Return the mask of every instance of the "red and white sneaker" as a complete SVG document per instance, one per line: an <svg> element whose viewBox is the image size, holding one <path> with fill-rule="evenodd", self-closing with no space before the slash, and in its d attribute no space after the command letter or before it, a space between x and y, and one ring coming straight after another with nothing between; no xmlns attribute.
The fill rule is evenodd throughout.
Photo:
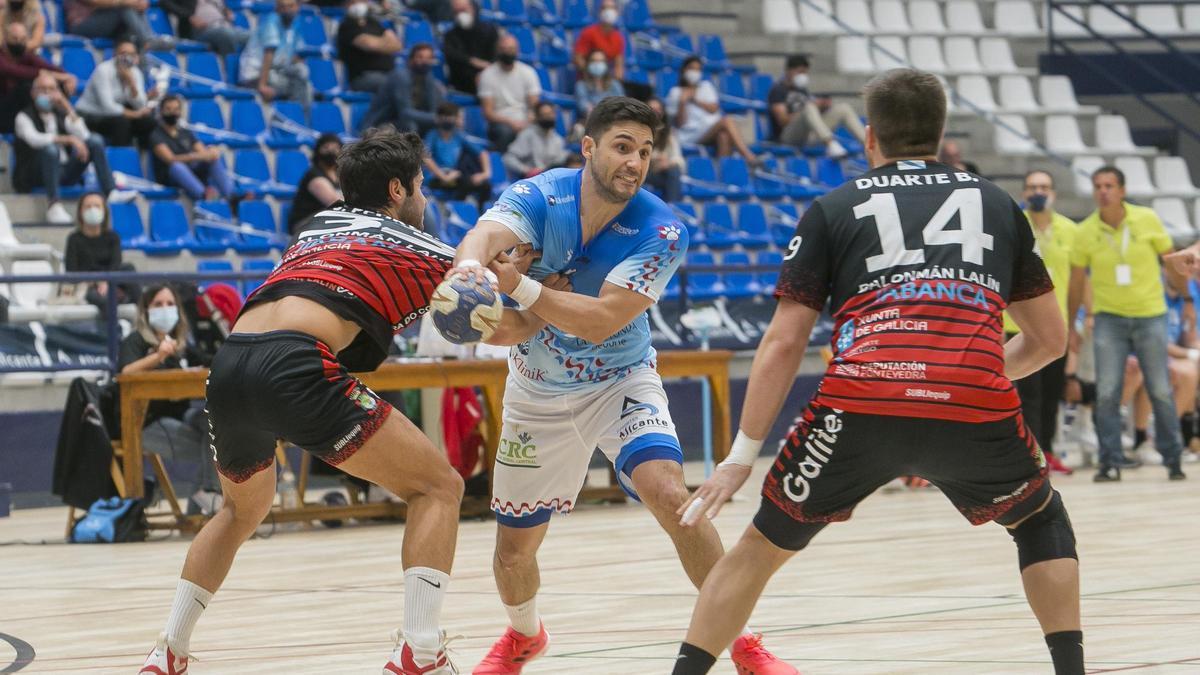
<svg viewBox="0 0 1200 675"><path fill-rule="evenodd" d="M143 667L138 671L138 675L185 675L188 671L188 654L178 655L167 643L167 636L165 632L160 634L155 647L146 657Z"/></svg>
<svg viewBox="0 0 1200 675"><path fill-rule="evenodd" d="M744 634L735 640L730 649L731 658L739 675L800 675L798 670L774 656L762 645L762 633Z"/></svg>
<svg viewBox="0 0 1200 675"><path fill-rule="evenodd" d="M1048 466L1052 472L1065 475L1071 475L1075 472L1072 468L1068 467L1055 455L1044 453L1044 456Z"/></svg>
<svg viewBox="0 0 1200 675"><path fill-rule="evenodd" d="M471 675L515 675L520 673L524 665L544 654L548 648L549 636L543 623L539 623L539 635L529 637L509 627L501 638L494 644L489 652L473 671Z"/></svg>
<svg viewBox="0 0 1200 675"><path fill-rule="evenodd" d="M419 665L416 661L411 647L403 638L402 630L397 629L392 636L396 646L389 660L383 668L382 675L459 675L459 671L449 657L447 646L448 641L442 632L442 643L433 662L425 665Z"/></svg>

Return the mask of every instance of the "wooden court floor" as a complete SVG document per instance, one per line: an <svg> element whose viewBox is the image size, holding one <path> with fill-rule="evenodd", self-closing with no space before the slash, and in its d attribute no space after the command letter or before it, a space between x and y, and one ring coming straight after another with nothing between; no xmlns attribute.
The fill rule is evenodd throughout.
<svg viewBox="0 0 1200 675"><path fill-rule="evenodd" d="M998 526L970 527L935 490L872 496L848 523L830 527L776 576L757 608L751 627L766 634L769 647L808 674L877 673L1050 673L1047 652L1021 593L1013 543ZM231 575L202 618L193 639L193 673L378 673L391 648L389 633L401 621L400 525L384 524L276 533L245 545ZM1084 627L1090 672L1200 673L1200 468L1191 464L1192 480L1169 484L1158 466L1127 472L1125 483L1095 485L1086 473L1055 481L1064 494L1081 544ZM696 596L683 574L668 540L645 511L635 505L583 507L571 516L556 518L541 555L543 586L539 604L552 635L551 654L527 667L525 673L586 674L668 673ZM188 543L177 537L140 545L0 545L0 673L134 673L163 623ZM444 627L464 636L453 644L461 671L468 673L506 623L491 577L493 522L465 522L460 529L457 559L444 614ZM19 511L0 522L0 542L61 537L64 509ZM727 544L740 534L756 508L755 489L766 464L765 460L741 496L717 521ZM35 657L22 667L10 643L29 645ZM734 673L724 657L713 672Z"/></svg>

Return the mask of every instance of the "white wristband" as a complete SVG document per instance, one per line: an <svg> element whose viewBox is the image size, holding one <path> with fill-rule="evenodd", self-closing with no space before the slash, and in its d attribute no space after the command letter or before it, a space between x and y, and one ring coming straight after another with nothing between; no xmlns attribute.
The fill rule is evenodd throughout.
<svg viewBox="0 0 1200 675"><path fill-rule="evenodd" d="M1195 362L1200 362L1200 349L1195 348L1187 349L1187 354L1189 359Z"/></svg>
<svg viewBox="0 0 1200 675"><path fill-rule="evenodd" d="M508 294L512 299L516 301L525 308L530 308L539 299L543 288L542 284L533 280L527 276L523 275L514 290Z"/></svg>
<svg viewBox="0 0 1200 675"><path fill-rule="evenodd" d="M475 259L464 259L457 264L456 267L463 268L482 267L482 263Z"/></svg>
<svg viewBox="0 0 1200 675"><path fill-rule="evenodd" d="M727 456L721 463L722 466L728 464L734 464L751 467L758 456L763 444L763 440L755 440L749 437L743 432L740 429Z"/></svg>

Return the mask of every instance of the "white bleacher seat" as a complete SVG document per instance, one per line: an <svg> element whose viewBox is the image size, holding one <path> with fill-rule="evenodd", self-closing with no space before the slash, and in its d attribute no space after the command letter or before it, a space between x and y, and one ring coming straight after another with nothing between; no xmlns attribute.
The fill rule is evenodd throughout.
<svg viewBox="0 0 1200 675"><path fill-rule="evenodd" d="M1046 32L1053 30L1056 37L1090 36L1083 24L1088 23L1082 6L1056 6L1055 12L1050 12L1048 3L1042 3L1046 14L1043 20L1043 27ZM1076 20L1069 18L1073 16Z"/></svg>
<svg viewBox="0 0 1200 675"><path fill-rule="evenodd" d="M944 50L945 60L951 72L967 74L984 72L976 46L976 42L973 38L956 36L946 38L944 42Z"/></svg>
<svg viewBox="0 0 1200 675"><path fill-rule="evenodd" d="M52 383L59 385L68 385L75 379L80 377L91 382L95 382L100 380L107 375L107 371L101 370L71 370L67 371L57 371L52 374Z"/></svg>
<svg viewBox="0 0 1200 675"><path fill-rule="evenodd" d="M946 77L940 74L934 74L941 84L947 101L947 107L948 113L952 113L960 109L960 106L956 103L954 94Z"/></svg>
<svg viewBox="0 0 1200 675"><path fill-rule="evenodd" d="M940 38L931 36L916 36L909 38L908 53L913 67L932 73L939 74L947 72L947 65L943 57Z"/></svg>
<svg viewBox="0 0 1200 675"><path fill-rule="evenodd" d="M934 0L912 0L908 6L909 25L914 33L942 35L947 32L942 16L940 4Z"/></svg>
<svg viewBox="0 0 1200 675"><path fill-rule="evenodd" d="M1167 157L1155 157L1153 161L1154 180L1161 193L1184 196L1195 196L1200 195L1200 190L1193 182L1186 162L1182 157L1171 156Z"/></svg>
<svg viewBox="0 0 1200 675"><path fill-rule="evenodd" d="M980 11L979 4L976 0L947 0L945 10L945 18L948 31L953 34L966 35L980 35L988 32L984 25Z"/></svg>
<svg viewBox="0 0 1200 675"><path fill-rule="evenodd" d="M1014 154L1019 155L1036 153L1038 149L1036 143L1030 133L1026 119L1019 115L1003 115L997 115L995 128L995 149L1002 154Z"/></svg>
<svg viewBox="0 0 1200 675"><path fill-rule="evenodd" d="M999 92L999 104L1002 109L1009 111L1027 113L1035 113L1039 111L1040 107L1036 98L1029 78L1022 75L1004 75L999 78L998 86Z"/></svg>
<svg viewBox="0 0 1200 675"><path fill-rule="evenodd" d="M1007 38L995 37L986 37L979 40L979 58L984 67L985 72L998 74L1019 72L1012 53L1011 46Z"/></svg>
<svg viewBox="0 0 1200 675"><path fill-rule="evenodd" d="M1103 158L1096 156L1077 156L1072 160L1071 167L1074 179L1074 187L1077 194L1082 195L1091 195L1093 191L1091 176L1093 172L1106 164Z"/></svg>
<svg viewBox="0 0 1200 675"><path fill-rule="evenodd" d="M912 32L903 3L899 0L874 0L872 4L872 15L875 23L881 32L904 34Z"/></svg>
<svg viewBox="0 0 1200 675"><path fill-rule="evenodd" d="M909 66L909 59L906 46L903 38L896 36L881 36L873 39L872 57L877 68L881 71Z"/></svg>
<svg viewBox="0 0 1200 675"><path fill-rule="evenodd" d="M1186 33L1195 34L1200 33L1200 5L1193 3L1188 3L1183 6L1182 13L1183 26Z"/></svg>
<svg viewBox="0 0 1200 675"><path fill-rule="evenodd" d="M45 385L47 381L47 374L38 372L14 372L8 373L0 374L0 387L41 387Z"/></svg>
<svg viewBox="0 0 1200 675"><path fill-rule="evenodd" d="M1097 33L1104 36L1124 36L1141 34L1128 21L1120 17L1107 7L1102 5L1092 5L1088 11L1088 21L1091 28ZM1128 6L1117 5L1118 9L1127 16L1133 14Z"/></svg>
<svg viewBox="0 0 1200 675"><path fill-rule="evenodd" d="M1174 5L1161 4L1163 5L1138 5L1135 9L1135 19L1152 32L1165 36L1179 35L1183 32L1178 13Z"/></svg>
<svg viewBox="0 0 1200 675"><path fill-rule="evenodd" d="M88 304L75 304L71 305L49 305L45 306L46 314L45 321L51 323L61 323L92 320L100 318L100 311L98 307Z"/></svg>
<svg viewBox="0 0 1200 675"><path fill-rule="evenodd" d="M1050 115L1045 118L1045 144L1048 149L1056 153L1069 156L1079 154L1094 153L1096 150L1087 146L1083 141L1077 118L1071 115Z"/></svg>
<svg viewBox="0 0 1200 675"><path fill-rule="evenodd" d="M1145 197L1155 195L1158 191L1151 178L1147 163L1143 157L1118 157L1114 162L1115 166L1125 174L1126 183L1125 188L1128 195Z"/></svg>
<svg viewBox="0 0 1200 675"><path fill-rule="evenodd" d="M799 11L798 16L804 32L812 34L830 34L841 33L845 30L835 22L832 17L833 12L829 0L810 0L810 2L800 2L798 6Z"/></svg>
<svg viewBox="0 0 1200 675"><path fill-rule="evenodd" d="M1043 109L1049 112L1078 112L1081 108L1076 98L1071 80L1066 75L1042 75L1039 79L1039 99L1042 104Z"/></svg>
<svg viewBox="0 0 1200 675"><path fill-rule="evenodd" d="M50 297L53 291L54 284L50 282L35 282L31 283L12 283L11 296L15 304L27 307L37 307L44 304ZM13 276L26 275L40 275L53 274L54 272L50 262L42 260L16 260L11 264L10 269Z"/></svg>
<svg viewBox="0 0 1200 675"><path fill-rule="evenodd" d="M764 31L769 34L795 34L803 32L797 15L795 3L791 0L765 0L763 7L763 21Z"/></svg>
<svg viewBox="0 0 1200 675"><path fill-rule="evenodd" d="M1045 34L1043 30L1033 3L1028 0L997 0L994 7L994 28L997 33L1014 36L1033 36Z"/></svg>
<svg viewBox="0 0 1200 675"><path fill-rule="evenodd" d="M1197 232L1189 214L1183 199L1175 197L1154 198L1150 205L1162 221L1167 231L1177 244L1189 244L1197 238Z"/></svg>
<svg viewBox="0 0 1200 675"><path fill-rule="evenodd" d="M19 242L15 235L12 222L5 205L0 201L0 260L9 259L34 259L49 260L52 254L52 248L49 244L39 243L26 244Z"/></svg>
<svg viewBox="0 0 1200 675"><path fill-rule="evenodd" d="M992 89L987 77L980 75L965 75L957 78L956 89L962 106L969 110L973 107L986 112L995 111L998 107L992 93Z"/></svg>
<svg viewBox="0 0 1200 675"><path fill-rule="evenodd" d="M835 14L838 19L852 29L867 34L875 33L875 25L872 21L868 5L866 0L837 0L835 7Z"/></svg>
<svg viewBox="0 0 1200 675"><path fill-rule="evenodd" d="M871 49L867 38L855 36L842 36L837 38L836 45L837 62L839 70L849 73L875 73L876 69L872 58Z"/></svg>
<svg viewBox="0 0 1200 675"><path fill-rule="evenodd" d="M1200 199L1196 199L1194 202L1194 207L1193 214L1194 216L1192 220L1193 224L1200 228Z"/></svg>
<svg viewBox="0 0 1200 675"><path fill-rule="evenodd" d="M1096 118L1096 128L1097 146L1102 150L1111 154L1153 154L1155 149L1136 146L1133 141L1128 123L1125 117L1121 115L1101 115Z"/></svg>

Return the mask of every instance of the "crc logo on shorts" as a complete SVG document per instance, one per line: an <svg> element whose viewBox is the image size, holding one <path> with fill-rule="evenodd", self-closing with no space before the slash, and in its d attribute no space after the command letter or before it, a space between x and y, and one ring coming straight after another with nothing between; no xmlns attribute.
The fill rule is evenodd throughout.
<svg viewBox="0 0 1200 675"><path fill-rule="evenodd" d="M496 463L514 467L538 467L536 445L532 442L532 436L527 432L520 432L515 440L504 438L500 439L497 455Z"/></svg>
<svg viewBox="0 0 1200 675"><path fill-rule="evenodd" d="M838 416L843 412L834 408L831 412L823 417L823 428L814 424L809 430L804 443L806 454L797 467L796 471L788 473L781 482L783 491L793 502L805 502L811 493L809 481L818 477L824 467L831 459L838 436L843 427L842 421Z"/></svg>
<svg viewBox="0 0 1200 675"><path fill-rule="evenodd" d="M353 386L347 397L354 403L367 412L371 412L375 410L378 404L377 400L371 391L361 384Z"/></svg>
<svg viewBox="0 0 1200 675"><path fill-rule="evenodd" d="M636 416L637 417L628 421L620 430L618 434L620 440L624 441L636 433L649 428L670 429L671 425L669 421L659 416L659 408L655 405L637 400L629 397L624 397L620 419L624 420Z"/></svg>

